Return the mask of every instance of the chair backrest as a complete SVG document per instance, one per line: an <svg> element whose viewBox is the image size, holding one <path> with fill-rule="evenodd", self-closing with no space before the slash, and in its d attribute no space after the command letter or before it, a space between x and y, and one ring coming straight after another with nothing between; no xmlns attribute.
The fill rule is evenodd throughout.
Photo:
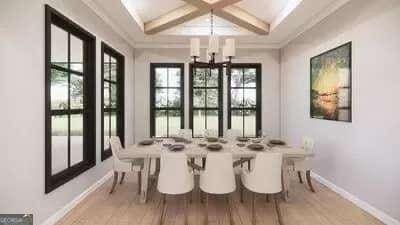
<svg viewBox="0 0 400 225"><path fill-rule="evenodd" d="M203 136L206 137L218 137L219 135L218 136L218 131L213 129L205 129L203 133Z"/></svg>
<svg viewBox="0 0 400 225"><path fill-rule="evenodd" d="M254 168L249 174L253 191L260 193L279 193L282 189L282 163L283 157L282 153L273 153L263 152L257 154L255 159Z"/></svg>
<svg viewBox="0 0 400 225"><path fill-rule="evenodd" d="M161 154L160 170L157 187L160 192L166 194L181 194L186 193L192 190L194 185L193 175L190 172L187 162L187 155L183 152L175 152L163 151Z"/></svg>
<svg viewBox="0 0 400 225"><path fill-rule="evenodd" d="M178 136L184 138L188 140L192 139L192 129L180 129L178 132Z"/></svg>
<svg viewBox="0 0 400 225"><path fill-rule="evenodd" d="M242 132L240 130L236 129L228 129L227 131L226 129L225 136L228 140L235 140L237 137L241 137L242 136Z"/></svg>
<svg viewBox="0 0 400 225"><path fill-rule="evenodd" d="M228 152L209 152L207 155L206 162L205 171L200 174L200 188L204 191L208 193L215 194L222 194L231 193L235 191L236 187L234 171L233 166L233 162L232 153Z"/></svg>
<svg viewBox="0 0 400 225"><path fill-rule="evenodd" d="M132 163L124 162L119 159L119 155L120 151L123 151L124 149L122 146L120 139L118 136L112 136L110 139L110 143L113 159L113 167L114 171L119 171L124 172L131 171L132 167Z"/></svg>
<svg viewBox="0 0 400 225"><path fill-rule="evenodd" d="M306 152L310 152L311 154L314 150L313 151L314 147L314 141L313 139L308 137L304 137L302 141L302 144L303 150L304 148Z"/></svg>

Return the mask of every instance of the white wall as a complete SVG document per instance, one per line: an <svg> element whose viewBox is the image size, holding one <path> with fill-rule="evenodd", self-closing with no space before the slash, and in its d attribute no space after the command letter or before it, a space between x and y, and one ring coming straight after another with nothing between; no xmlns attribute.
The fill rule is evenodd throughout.
<svg viewBox="0 0 400 225"><path fill-rule="evenodd" d="M125 69L126 85L125 101L126 113L126 125L125 129L127 145L133 143L133 72L133 49L113 32L107 25L79 0L37 0L33 1L20 0L0 1L0 120L0 141L1 145L0 170L0 213L34 213L34 224L40 224L106 174L111 168L111 160L101 162L100 156L100 79L101 75L100 58L100 42L104 41L125 55L126 65ZM56 9L86 29L97 37L96 73L97 87L97 137L96 166L48 194L44 195L45 149L45 142L44 138L45 128L45 106L44 37L44 20L45 16L44 3L48 3Z"/></svg>
<svg viewBox="0 0 400 225"><path fill-rule="evenodd" d="M135 49L135 107L135 137L137 141L150 136L150 114L149 110L150 78L150 63L164 63L168 62L175 63L185 63L185 127L189 128L189 90L189 73L188 69L189 57L189 49ZM233 61L237 63L262 63L262 127L272 136L280 136L280 101L279 94L280 96L279 59L279 50L253 49L237 49L237 57ZM224 126L226 130L227 124L226 97L224 97ZM224 84L226 84L226 77L224 75ZM226 85L225 86L225 94L226 92Z"/></svg>
<svg viewBox="0 0 400 225"><path fill-rule="evenodd" d="M400 147L399 137L400 131L400 106L398 98L400 87L400 1L394 0L353 0L338 11L291 43L282 50L281 68L282 82L282 127L283 137L293 143L300 143L301 136L310 136L316 140L316 156L314 160L314 171L326 179L400 221L400 180L399 171ZM353 123L348 123L311 119L309 115L309 61L311 57L342 44L352 40L353 50L352 58L353 84Z"/></svg>

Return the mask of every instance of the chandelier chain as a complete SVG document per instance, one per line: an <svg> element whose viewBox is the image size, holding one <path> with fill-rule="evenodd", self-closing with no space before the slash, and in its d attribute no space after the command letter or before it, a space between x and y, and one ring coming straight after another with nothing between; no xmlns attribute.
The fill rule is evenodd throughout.
<svg viewBox="0 0 400 225"><path fill-rule="evenodd" d="M211 16L210 20L211 24L211 35L213 35L214 22L213 19L213 9L211 9Z"/></svg>

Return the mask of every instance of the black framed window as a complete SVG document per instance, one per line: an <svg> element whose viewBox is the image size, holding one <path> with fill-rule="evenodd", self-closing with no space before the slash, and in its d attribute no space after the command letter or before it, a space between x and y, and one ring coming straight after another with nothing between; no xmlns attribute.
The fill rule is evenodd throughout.
<svg viewBox="0 0 400 225"><path fill-rule="evenodd" d="M223 136L223 108L222 97L223 93L222 78L222 67L208 68L210 67L200 67L190 64L190 86L189 90L190 108L190 127L193 133L193 137L202 137L204 129L210 129L218 131L219 136Z"/></svg>
<svg viewBox="0 0 400 225"><path fill-rule="evenodd" d="M45 192L48 193L95 165L95 122L95 46L96 40L94 36L46 4L45 15L45 99L46 104L45 111L45 144Z"/></svg>
<svg viewBox="0 0 400 225"><path fill-rule="evenodd" d="M101 46L102 84L102 124L102 148L101 157L103 161L112 155L109 141L112 136L118 136L120 139L122 144L124 145L124 56L108 45L102 42Z"/></svg>
<svg viewBox="0 0 400 225"><path fill-rule="evenodd" d="M240 129L244 137L256 137L260 129L261 131L261 64L232 64L230 74L228 77L228 129Z"/></svg>
<svg viewBox="0 0 400 225"><path fill-rule="evenodd" d="M150 82L150 135L157 137L169 137L178 134L179 129L184 129L184 63L151 63L150 68L151 73Z"/></svg>

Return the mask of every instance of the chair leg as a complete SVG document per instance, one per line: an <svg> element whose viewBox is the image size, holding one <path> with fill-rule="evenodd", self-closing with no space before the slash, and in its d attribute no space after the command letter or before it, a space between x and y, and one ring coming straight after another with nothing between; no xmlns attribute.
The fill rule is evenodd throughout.
<svg viewBox="0 0 400 225"><path fill-rule="evenodd" d="M188 225L188 203L187 194L184 194L184 212L185 216L184 214L185 225ZM191 196L191 192L189 192L190 197Z"/></svg>
<svg viewBox="0 0 400 225"><path fill-rule="evenodd" d="M243 189L243 184L240 180L240 202L243 203L244 202L243 197L243 191L244 187Z"/></svg>
<svg viewBox="0 0 400 225"><path fill-rule="evenodd" d="M306 172L306 176L307 182L312 193L313 191L315 194L315 190L311 182L310 170L307 170Z"/></svg>
<svg viewBox="0 0 400 225"><path fill-rule="evenodd" d="M139 171L137 172L138 182L138 195L140 195L141 191L141 181L142 183L141 175L142 175L141 171Z"/></svg>
<svg viewBox="0 0 400 225"><path fill-rule="evenodd" d="M277 198L276 194L274 194L274 202L275 208L278 218L279 225L284 225L283 221L282 220L281 212L280 208L279 201Z"/></svg>
<svg viewBox="0 0 400 225"><path fill-rule="evenodd" d="M110 194L112 194L114 191L115 187L118 182L118 172L114 171L114 178L112 187L109 193Z"/></svg>
<svg viewBox="0 0 400 225"><path fill-rule="evenodd" d="M302 184L303 183L301 171L298 171L297 174L298 174L299 182Z"/></svg>
<svg viewBox="0 0 400 225"><path fill-rule="evenodd" d="M120 180L120 184L121 186L125 177L125 174L127 173L123 172L122 171L122 175Z"/></svg>
<svg viewBox="0 0 400 225"><path fill-rule="evenodd" d="M232 200L230 195L228 193L227 197L228 211L229 215L230 225L234 225L234 222L232 214Z"/></svg>
<svg viewBox="0 0 400 225"><path fill-rule="evenodd" d="M159 225L162 225L164 218L165 211L166 201L166 195L164 194L162 194L161 207L160 206L161 210L159 220Z"/></svg>
<svg viewBox="0 0 400 225"><path fill-rule="evenodd" d="M203 203L204 203L204 194L199 187L199 193L200 197L199 195L200 199L200 202Z"/></svg>
<svg viewBox="0 0 400 225"><path fill-rule="evenodd" d="M204 207L205 211L205 215L203 216L205 216L204 221L204 225L208 225L208 201L209 201L208 197L208 193L204 193L205 197L205 209Z"/></svg>
<svg viewBox="0 0 400 225"><path fill-rule="evenodd" d="M265 199L266 202L270 202L269 195L270 194L266 194Z"/></svg>
<svg viewBox="0 0 400 225"><path fill-rule="evenodd" d="M256 221L255 208L255 194L256 193L252 192L252 204L251 209L252 213L251 211L252 215L252 224L255 225L256 225Z"/></svg>

